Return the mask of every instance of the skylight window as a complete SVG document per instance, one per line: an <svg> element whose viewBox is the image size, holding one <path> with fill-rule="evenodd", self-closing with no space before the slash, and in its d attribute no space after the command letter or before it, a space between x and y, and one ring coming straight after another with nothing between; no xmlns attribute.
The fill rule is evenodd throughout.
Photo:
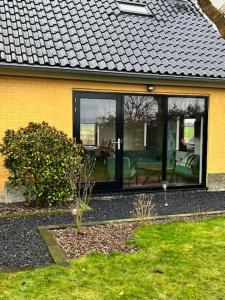
<svg viewBox="0 0 225 300"><path fill-rule="evenodd" d="M129 2L123 2L119 1L118 4L119 8L122 12L134 14L146 15L150 15L150 12L148 8L144 5L139 3Z"/></svg>

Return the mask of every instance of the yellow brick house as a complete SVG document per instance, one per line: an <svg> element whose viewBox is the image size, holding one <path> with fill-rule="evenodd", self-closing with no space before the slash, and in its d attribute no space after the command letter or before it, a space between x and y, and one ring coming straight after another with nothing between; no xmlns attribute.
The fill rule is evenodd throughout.
<svg viewBox="0 0 225 300"><path fill-rule="evenodd" d="M29 121L40 122L45 121L72 136L82 143L90 154L96 158L95 175L96 191L146 190L156 190L161 188L162 182L167 179L170 189L185 188L194 189L207 188L211 190L225 190L225 42L199 9L191 0L142 0L138 1L102 0L85 0L75 1L71 0L17 1L1 1L0 14L1 18L0 29L0 136L1 140L7 129L17 129L27 125ZM3 201L7 192L7 173L0 158L0 194Z"/></svg>

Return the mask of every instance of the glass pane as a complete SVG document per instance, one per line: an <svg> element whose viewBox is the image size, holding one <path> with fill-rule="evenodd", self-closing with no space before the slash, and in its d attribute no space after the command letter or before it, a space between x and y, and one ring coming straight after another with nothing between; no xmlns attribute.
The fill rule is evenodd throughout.
<svg viewBox="0 0 225 300"><path fill-rule="evenodd" d="M118 4L121 11L126 12L136 13L143 14L148 14L150 13L147 7L143 6L139 4L126 3L119 2Z"/></svg>
<svg viewBox="0 0 225 300"><path fill-rule="evenodd" d="M96 145L96 129L95 124L80 124L80 139L81 139L83 144L86 145Z"/></svg>
<svg viewBox="0 0 225 300"><path fill-rule="evenodd" d="M162 97L129 95L124 96L124 143L123 166L123 178L124 186L143 186L156 185L160 183L162 179L162 169L163 129L163 103Z"/></svg>
<svg viewBox="0 0 225 300"><path fill-rule="evenodd" d="M94 179L96 182L113 181L115 180L115 162L116 158L115 153L115 146L114 142L116 137L116 101L108 99L88 99L82 98L80 101L80 138L88 153L96 158L96 163L94 173Z"/></svg>
<svg viewBox="0 0 225 300"><path fill-rule="evenodd" d="M202 183L202 163L203 141L203 125L204 119L203 117L205 109L205 100L200 98L192 98L170 97L168 101L168 142L167 165L167 178L170 183L177 185L195 184Z"/></svg>

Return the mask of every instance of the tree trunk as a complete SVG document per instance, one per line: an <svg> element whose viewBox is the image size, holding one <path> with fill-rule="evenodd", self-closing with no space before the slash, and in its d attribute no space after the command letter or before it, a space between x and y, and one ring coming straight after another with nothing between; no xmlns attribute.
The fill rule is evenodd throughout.
<svg viewBox="0 0 225 300"><path fill-rule="evenodd" d="M198 4L202 10L212 22L216 25L221 36L225 39L225 17L222 12L220 12L217 8L213 6L210 0L197 0Z"/></svg>

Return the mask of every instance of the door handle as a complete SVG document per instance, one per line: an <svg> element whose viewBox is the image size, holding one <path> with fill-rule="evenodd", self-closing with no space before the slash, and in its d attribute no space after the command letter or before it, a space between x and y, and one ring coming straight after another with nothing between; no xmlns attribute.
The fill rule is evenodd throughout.
<svg viewBox="0 0 225 300"><path fill-rule="evenodd" d="M117 149L120 150L121 148L122 139L118 138L117 141L114 141L111 143L116 144L117 144Z"/></svg>

